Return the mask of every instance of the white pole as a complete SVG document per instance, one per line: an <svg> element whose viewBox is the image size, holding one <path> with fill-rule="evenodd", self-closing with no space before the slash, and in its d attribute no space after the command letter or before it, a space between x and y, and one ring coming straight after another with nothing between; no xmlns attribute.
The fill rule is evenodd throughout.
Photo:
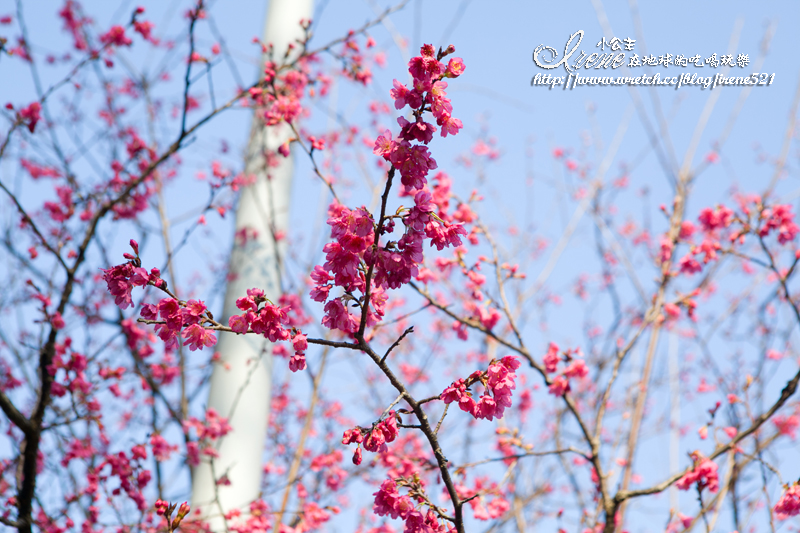
<svg viewBox="0 0 800 533"><path fill-rule="evenodd" d="M221 353L221 361L215 363L212 373L207 407L228 418L232 431L216 443L218 457L211 462L207 458L193 471L192 508L201 510L203 519L208 521L214 531L226 530L222 515L238 508L245 516L251 502L259 497L262 474L262 460L267 430L271 393L272 345L262 336L221 333L216 349ZM264 151L274 152L290 135L288 128L265 128L260 117L254 115L245 163L245 173L256 176L256 182L242 190L236 214L236 232L246 230L247 239L234 241L230 262L230 279L226 289L223 324L233 315L242 313L235 306L236 299L245 295L248 288L261 288L275 304L281 293L281 259L286 251L280 242L276 244L273 232L286 230L288 219L291 179L293 171L292 157L281 158L278 166L266 169ZM276 61L280 63L289 44L305 36L299 24L301 19L311 19L312 0L271 0L267 14L264 36L264 43L273 43ZM225 474L230 482L229 486L216 484Z"/></svg>

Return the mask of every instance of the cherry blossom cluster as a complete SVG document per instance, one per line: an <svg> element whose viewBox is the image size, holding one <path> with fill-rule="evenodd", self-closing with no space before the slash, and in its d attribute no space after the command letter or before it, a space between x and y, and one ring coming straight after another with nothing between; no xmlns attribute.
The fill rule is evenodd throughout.
<svg viewBox="0 0 800 533"><path fill-rule="evenodd" d="M473 515L476 519L484 521L495 519L503 516L511 507L510 503L501 495L500 490L496 483L489 483L488 478L482 477L475 480L474 487L470 489L466 486L462 484L455 485L460 500L467 500L473 512ZM491 494L495 496L486 504L487 496Z"/></svg>
<svg viewBox="0 0 800 533"><path fill-rule="evenodd" d="M20 109L17 114L17 122L26 125L30 133L34 133L37 124L41 118L41 104L38 102L33 102L24 108ZM13 104L6 104L6 108L10 110L14 109Z"/></svg>
<svg viewBox="0 0 800 533"><path fill-rule="evenodd" d="M167 440L158 433L153 433L150 438L150 442L152 453L157 462L162 462L167 461L173 453L178 450L178 446L169 444Z"/></svg>
<svg viewBox="0 0 800 533"><path fill-rule="evenodd" d="M788 436L794 440L796 437L796 431L800 426L800 416L797 414L793 414L789 415L775 415L771 420L780 434Z"/></svg>
<svg viewBox="0 0 800 533"><path fill-rule="evenodd" d="M778 231L778 242L783 245L793 240L800 229L794 222L794 215L791 211L791 205L776 205L772 207L766 208L762 211L761 216L763 223L759 230L759 235L765 237L774 231Z"/></svg>
<svg viewBox="0 0 800 533"><path fill-rule="evenodd" d="M63 28L73 36L73 47L78 51L88 51L92 58L98 58L101 51L95 48L87 38L88 34L86 28L93 20L79 14L80 8L77 2L73 0L67 0L62 8L58 13L63 22ZM104 62L107 67L113 67L112 55L115 47L129 47L134 43L126 34L126 28L120 25L114 25L107 31L99 36L99 40L106 55ZM153 38L151 34L154 28L154 23L137 19L146 11L143 7L137 7L134 11L130 24L136 33L138 33L147 41L158 44L158 40Z"/></svg>
<svg viewBox="0 0 800 533"><path fill-rule="evenodd" d="M515 371L520 365L519 361L513 356L506 356L499 360L492 361L486 371L476 371L467 378L455 381L441 393L440 398L446 404L456 402L461 410L471 414L474 418L491 420L494 418L499 419L503 417L505 409L512 405L512 391L516 387L515 380L516 376ZM468 388L477 383L481 383L484 387L484 391L477 403Z"/></svg>
<svg viewBox="0 0 800 533"><path fill-rule="evenodd" d="M244 105L257 107L267 126L276 126L280 124L294 124L298 118L308 113L301 102L306 95L327 94L331 79L321 72L311 73L311 66L316 58L312 55L303 55L296 60L289 69L283 68L282 62L287 58L274 58L272 45L261 44L262 50L270 58L265 62L263 82L257 86L250 88L247 94L248 98L241 101ZM348 71L355 72L365 72L369 70L362 66L362 56L356 57L342 57ZM289 144L299 139L288 139L277 151L286 158L289 154ZM267 166L274 166L276 162L274 153L267 153ZM310 21L300 21L305 31L309 31ZM287 55L295 49L295 44L289 44ZM315 149L322 149L324 143L316 142ZM372 77L368 75L359 80L365 83ZM356 46L355 41L351 40L352 44Z"/></svg>
<svg viewBox="0 0 800 533"><path fill-rule="evenodd" d="M386 417L375 424L370 428L363 428L358 426L354 428L346 430L343 435L342 444L348 445L355 442L357 446L352 460L355 465L361 464L362 460L362 454L361 445L365 449L374 453L379 452L385 452L388 450L387 443L391 443L397 438L399 431L397 424L397 418L399 418L394 411L389 411Z"/></svg>
<svg viewBox="0 0 800 533"><path fill-rule="evenodd" d="M693 237L699 228L692 222L687 220L682 222L678 236L679 240L690 244L690 251L679 260L679 273L690 275L702 271L702 266L696 257L702 254L702 263L706 264L719 258L717 253L722 247L720 242L721 232L729 228L735 220L735 215L733 211L725 206L721 205L714 209L704 208L697 217L703 234L701 244L694 244ZM665 263L671 259L674 247L673 242L665 235L661 241L660 262Z"/></svg>
<svg viewBox="0 0 800 533"><path fill-rule="evenodd" d="M442 81L446 78L456 78L464 72L465 66L461 58L451 58L446 66L439 61L444 57L455 52L455 48L451 45L437 56L433 45L424 45L421 49L421 55L411 59L409 63L409 71L413 78L413 83L411 89L395 80L391 95L395 102L395 108L399 110L408 105L415 110L422 108L423 101L430 105L430 110L436 119L438 125L442 127L441 136L446 137L448 133L454 135L463 127L460 120L452 117L452 104L446 97L447 82ZM402 119L397 120L404 129L400 137L407 140L415 139L425 143L429 142L436 128L422 121L420 115L415 113L417 119L415 124Z"/></svg>
<svg viewBox="0 0 800 533"><path fill-rule="evenodd" d="M694 462L693 468L681 477L676 483L676 487L681 490L689 490L693 484L697 484L697 488L700 490L708 488L710 492L715 493L719 488L718 467L713 461L703 456L698 452L693 452L691 456Z"/></svg>
<svg viewBox="0 0 800 533"><path fill-rule="evenodd" d="M787 488L775 506L774 509L775 514L778 519L783 520L787 519L790 517L800 514L800 480Z"/></svg>
<svg viewBox="0 0 800 533"><path fill-rule="evenodd" d="M155 193L154 178L153 174L149 174L142 180L139 174L128 172L120 162L115 160L111 164L111 168L114 174L112 179L108 183L108 188L115 193L119 193L124 190L133 187L129 194L119 202L114 204L113 209L115 219L134 219L148 208L150 197ZM141 174L147 173L150 166L158 157L155 151L147 145L134 128L130 127L122 134L126 140L126 150L130 159L135 161L136 167Z"/></svg>
<svg viewBox="0 0 800 533"><path fill-rule="evenodd" d="M144 304L140 312L143 319L155 322L155 330L168 349L176 349L179 335L187 340L187 344L192 351L215 345L217 340L215 335L203 327L203 323L212 318L203 302L194 300L185 302L172 298L165 298L157 304ZM136 255L124 254L128 262L103 270L103 276L109 291L115 299L115 303L122 309L133 306L132 297L132 288L151 285L166 291L166 282L160 278L160 271L154 268L148 273L141 265L136 241L131 240L130 243Z"/></svg>
<svg viewBox="0 0 800 533"><path fill-rule="evenodd" d="M372 73L367 64L365 55L361 48L355 39L355 32L350 30L348 37L344 40L341 51L337 56L343 61L344 65L342 70L343 74L352 80L362 84L366 86L372 81ZM372 37L368 37L365 44L366 49L374 48L376 43ZM383 56L382 54L375 58L376 63L381 64L383 61Z"/></svg>
<svg viewBox="0 0 800 533"><path fill-rule="evenodd" d="M264 117L266 125L274 126L283 122L292 123L300 116L303 109L299 100L304 96L304 92L309 80L307 76L295 70L290 70L279 77L276 72L278 66L272 62L267 62L265 66L265 83L280 87L274 89L275 93L256 87L250 89L249 94L255 105L265 108Z"/></svg>
<svg viewBox="0 0 800 533"><path fill-rule="evenodd" d="M69 354L69 358L65 362L65 356L72 343L72 339L68 336L63 343L56 344L56 352L52 362L47 369L48 373L54 378L52 386L52 394L57 397L62 397L68 393L86 398L92 390L92 386L88 380L85 372L89 363L84 355L73 351ZM58 371L61 369L65 370L63 375Z"/></svg>
<svg viewBox="0 0 800 533"><path fill-rule="evenodd" d="M274 343L291 339L295 354L289 359L289 366L291 371L295 372L306 368L305 352L308 346L307 337L298 329L294 327L289 328L284 327L292 323L289 311L300 306L286 306L276 305L269 301L261 289L253 288L247 290L247 296L237 299L236 304L237 308L245 312L240 315L234 315L229 318L228 325L236 334L245 334L250 332L264 336ZM280 301L288 302L287 298Z"/></svg>
<svg viewBox="0 0 800 533"><path fill-rule="evenodd" d="M482 265L488 263L494 269L497 265L489 258L480 254L471 266L465 263L466 250L462 247L455 250L455 257L449 259L437 258L435 264L439 271L448 277L456 265L460 265L465 287L469 292L469 298L464 301L464 315L473 323L478 323L487 330L493 330L502 317L501 312L485 294L486 276L481 273ZM456 220L463 223L468 224L476 220L477 216L466 203L460 203L456 211L450 216L446 211L446 204L440 208L439 217L446 221ZM518 265L511 265L507 263L501 263L499 269L506 279L521 279L526 276L517 273ZM461 320L454 320L450 326L460 340L468 340L468 332L467 323ZM418 275L417 279L426 283L430 280L439 279L433 271L426 269ZM479 245L478 234L480 228L473 226L467 238L474 245ZM480 199L473 191L472 199ZM433 188L435 194L439 188L445 188L437 186ZM446 183L449 192L449 177Z"/></svg>
<svg viewBox="0 0 800 533"><path fill-rule="evenodd" d="M257 499L250 503L248 513L243 513L240 509L234 508L225 515L229 530L238 533L246 533L260 531L268 531L272 526L272 522L270 514L270 510L266 502L261 499Z"/></svg>
<svg viewBox="0 0 800 533"><path fill-rule="evenodd" d="M186 302L182 302L174 298L164 298L157 304L144 304L140 312L143 319L151 321L161 321L155 323L155 331L168 350L173 350L177 347L179 335L184 338L189 349L193 351L216 345L217 338L211 331L204 328L203 324L208 317L208 310L202 301L190 300Z"/></svg>
<svg viewBox="0 0 800 533"><path fill-rule="evenodd" d="M681 305L686 309L687 315L691 320L696 320L695 311L697 307L696 300L693 298L697 296L702 292L698 289L696 289L687 295L679 295L678 299L674 302L669 302L664 305L665 316L662 315L659 319L670 320L674 320L679 318L681 313Z"/></svg>
<svg viewBox="0 0 800 533"><path fill-rule="evenodd" d="M103 271L103 278L117 305L123 309L133 306L131 289L151 285L167 293L171 297L162 299L156 304L143 304L140 313L143 320L154 325L157 335L165 344L167 350L174 351L178 345L179 338L183 338L186 346L192 351L214 346L217 341L216 335L207 326L220 327L202 301L194 300L183 301L173 297L168 291L166 282L161 278L159 270L154 268L148 273L141 265L137 242L131 239L130 243L135 255L124 253L127 262ZM229 317L228 326L236 334L254 333L263 336L274 343L291 339L295 354L289 359L289 369L294 372L305 369L306 365L305 354L308 344L306 335L294 326L287 328L288 324L305 322L305 317L298 313L295 319L289 317L289 311L295 306L285 307L274 304L268 300L261 289L253 288L247 290L247 296L237 299L236 306L244 313ZM142 333L129 324L129 345L136 346ZM285 302L294 301L290 298L283 298Z"/></svg>
<svg viewBox="0 0 800 533"><path fill-rule="evenodd" d="M378 451L378 459L381 466L387 469L387 475L391 478L396 479L402 477L408 479L412 478L419 473L423 465L430 464L431 459L429 450L417 434L411 433L405 433L394 441L392 446L383 451Z"/></svg>
<svg viewBox="0 0 800 533"><path fill-rule="evenodd" d="M731 227L736 218L734 211L723 205L719 205L715 209L705 208L697 215L703 235L700 244L692 244L689 253L680 260L679 264L681 273L693 274L701 271L702 267L695 257L702 254L702 264L705 265L718 258L717 252L722 249L721 240L722 232ZM681 228L679 237L684 240L690 240L698 228L689 221L684 221ZM740 234L734 233L728 238L732 243L739 238Z"/></svg>
<svg viewBox="0 0 800 533"><path fill-rule="evenodd" d="M405 533L434 533L456 531L451 527L439 523L436 515L431 509L425 513L415 504L413 499L407 495L401 495L398 490L398 486L394 479L384 480L378 492L373 493L374 499L373 512L380 516L389 516L394 519L401 518L405 523ZM417 500L420 505L426 500L420 495Z"/></svg>
<svg viewBox="0 0 800 533"><path fill-rule="evenodd" d="M198 439L194 440L187 440L187 462L193 467L198 466L201 461L201 455L212 458L216 458L218 453L214 445L215 441L228 434L232 429L227 418L221 417L212 407L206 411L206 417L204 422L194 417L189 417L183 424L184 433L188 436L193 428ZM162 453L168 451L161 449Z"/></svg>
<svg viewBox="0 0 800 533"><path fill-rule="evenodd" d="M35 181L41 177L56 178L61 177L61 173L58 169L39 164L33 161L28 160L22 157L19 162L21 167L25 169Z"/></svg>
<svg viewBox="0 0 800 533"><path fill-rule="evenodd" d="M142 445L133 445L130 456L124 451L106 454L104 460L96 468L97 477L98 481L106 481L111 477L117 478L119 486L110 492L115 496L123 492L134 502L140 511L145 511L148 507L146 500L142 492L152 479L152 475L150 471L143 468L142 463L147 457L146 448ZM107 464L110 468L110 476L101 473Z"/></svg>
<svg viewBox="0 0 800 533"><path fill-rule="evenodd" d="M339 466L343 458L342 452L337 449L331 453L318 455L312 459L309 467L312 472L319 473L325 477L325 485L333 491L337 491L343 488L344 482L347 477L348 473Z"/></svg>
<svg viewBox="0 0 800 533"><path fill-rule="evenodd" d="M689 252L678 260L679 273L691 275L702 271L703 266L720 258L718 252L723 251L723 241L742 244L747 234L752 233L762 238L776 232L779 245L784 245L794 240L800 229L794 221L794 215L789 204L764 205L760 195L738 195L740 214L723 205L702 209L697 218L699 225L687 220L682 222L678 237L678 241L690 244ZM663 264L671 259L675 246L672 240L666 234L660 241L659 261ZM698 243L692 238L700 229L701 239ZM662 210L666 213L666 208L662 205ZM694 308L689 308L690 316Z"/></svg>
<svg viewBox="0 0 800 533"><path fill-rule="evenodd" d="M88 468L86 475L87 483L74 498L85 496L90 500L90 504L86 507L85 519L81 526L81 531L94 531L99 522L100 508L97 504L101 496L100 491L100 480L106 480L108 476L101 476L96 468ZM39 509L36 519L37 525L44 531L48 533L62 533L66 530L56 525L56 520L47 516L43 509ZM76 440L70 444L70 452L76 449L80 450L78 457L95 461L98 457L97 450L87 442L81 442ZM133 500L138 507L144 500L141 492L136 488L138 481L134 483L129 479L124 483L134 496ZM142 470L141 480L143 484L141 488L149 482L149 471ZM71 518L67 516L65 525L70 529L76 526ZM114 491L113 495L119 495L122 491L121 486ZM40 451L40 461L43 466L44 458ZM130 468L126 473L133 474L133 468ZM12 497L8 504L13 504Z"/></svg>
<svg viewBox="0 0 800 533"><path fill-rule="evenodd" d="M373 152L391 164L387 192L395 171L399 172L405 195L414 197L414 205L376 222L367 208L350 209L336 202L330 205L328 223L334 241L325 245L326 263L315 267L311 277L315 285L311 292L312 299L325 303L323 325L351 334L358 329L360 318L349 313L348 303L356 298L353 292L370 293L365 324L374 325L383 315L387 289L397 289L418 275L423 259L423 244L427 238L439 251L448 246L461 246L460 236L467 234L462 225L457 223L449 224L436 215L435 210L440 203L426 188L428 171L438 167L427 148L437 127L423 120L423 114L430 111L442 129L442 135L457 134L462 122L452 117L452 105L444 90L448 85L442 79L458 77L464 70L462 59L452 58L446 67L440 60L455 51L452 46L437 55L432 45L424 45L420 56L410 59L409 70L414 80L411 90L396 81L392 94L397 110L410 104L415 121L410 122L402 116L398 120L401 130L396 140L389 129L377 138ZM391 234L395 228L395 218L400 218L405 226L404 234L397 241L389 241L381 246L377 241L383 234ZM330 299L330 291L334 286L341 287L345 294ZM369 291L367 277L371 272L374 276Z"/></svg>
<svg viewBox="0 0 800 533"><path fill-rule="evenodd" d="M91 18L79 15L79 5L73 0L66 0L63 7L58 13L63 22L63 28L73 36L73 47L79 51L89 51L89 43L86 38L85 26L92 22ZM115 25L99 37L100 42L105 45L124 46L130 46L133 42L125 34L125 27ZM151 33L154 26L152 22L136 20L138 16L144 13L144 7L137 7L134 12L132 20L134 31L142 35L145 40L152 40ZM98 52L93 50L93 55Z"/></svg>
<svg viewBox="0 0 800 533"><path fill-rule="evenodd" d="M580 349L569 349L563 352L563 357L559 356L559 346L551 342L548 347L548 352L543 356L544 369L547 374L555 374L558 370L559 363L563 363L563 367L562 371L552 378L549 387L549 393L558 396L562 396L571 390L569 378L573 378L582 379L588 375L588 369L584 360L580 358L581 354Z"/></svg>
<svg viewBox="0 0 800 533"><path fill-rule="evenodd" d="M139 259L138 244L134 239L129 242L135 256L125 252L124 256L128 261L123 264L115 266L109 269L103 269L103 278L106 283L109 293L115 298L115 304L123 310L133 306L132 297L132 287L143 287L147 285L152 285L158 287L165 286L166 282L161 279L159 270L154 268L148 273L141 265L141 260Z"/></svg>
<svg viewBox="0 0 800 533"><path fill-rule="evenodd" d="M63 22L63 29L71 33L73 40L73 46L76 50L81 51L87 50L88 46L86 39L86 34L83 29L84 25L91 23L90 17L81 16L78 12L78 7L74 0L66 0L63 7L58 13Z"/></svg>
<svg viewBox="0 0 800 533"><path fill-rule="evenodd" d="M128 47L134 42L126 36L124 27L115 24L107 33L100 35L100 42L105 45L112 44L117 47L124 46Z"/></svg>

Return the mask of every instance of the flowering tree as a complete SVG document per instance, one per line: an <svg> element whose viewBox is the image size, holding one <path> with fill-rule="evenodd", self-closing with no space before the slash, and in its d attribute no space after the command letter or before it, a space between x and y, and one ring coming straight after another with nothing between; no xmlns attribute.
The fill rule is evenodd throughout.
<svg viewBox="0 0 800 533"><path fill-rule="evenodd" d="M470 73L452 45L425 44L401 67L388 66L394 86L368 107L371 118L360 128L342 116L317 132L313 113L339 84L367 85L386 57L375 48L374 28L402 4L329 43L315 43L312 21L299 21L303 36L284 54L256 41L266 60L252 84L239 83L221 100L215 74L231 57L203 0L184 12L181 41L169 40L137 7L126 24L98 28L76 1L66 0L57 14L73 48L65 57L39 57L25 23L22 3L0 22L20 37L1 40L3 68L28 68L36 91L28 101L5 106L6 131L0 139L4 224L0 405L5 416L0 485L3 524L21 531L307 531L331 529L338 522L358 531L467 531L488 520L493 528L615 532L638 526L657 508L660 530L715 529L724 511L735 530L762 523L775 529L800 510L794 441L800 421L795 327L800 323L795 270L800 259L793 208L777 192L795 130L791 120L783 149L761 191L736 191L707 205L692 195L703 172L718 159L724 140L697 165L695 142L679 164L664 156L671 194L657 211L660 222L638 221L621 209L633 176L606 177L619 143L614 141L597 167L582 152L555 147L551 158L567 175L573 216L552 248L537 235L502 227L482 206L482 190L464 193L458 179L474 167L480 174L500 154L489 139L478 136L456 170L446 169L438 149L463 142L465 126L447 92ZM240 189L253 185L252 170L234 172L226 147L192 151L192 143L235 108L252 111L266 126L291 131L283 143L260 154L267 173L294 150L324 190L326 230L272 228L272 241L285 243L287 265L277 298L250 286L234 299L238 312L220 320L212 313L215 278L224 282L236 271L213 266L220 238L203 230L232 209ZM214 369L228 370L226 356L216 351L220 337L268 339L277 369L258 497L240 507L223 506L219 492L233 480L217 461L224 440L237 439L228 420L248 405L235 399L228 413L207 407L204 394ZM591 216L592 246L581 248L583 272L567 291L547 283L585 213ZM548 316L571 291L585 318L567 337L550 331ZM178 240L165 203L171 186L178 188L182 206L194 202ZM202 259L206 282L183 278L175 269L177 258L193 251ZM209 478L211 498L193 510L184 500L201 470ZM162 66L139 72L131 62L136 46L164 53ZM342 169L347 161L361 162L372 190L360 191ZM209 193L204 199L183 181L190 155L201 169L191 187ZM258 237L246 226L236 229L236 245L244 249ZM310 222L313 209L303 194L303 216ZM674 496L668 504L655 496L668 490Z"/></svg>

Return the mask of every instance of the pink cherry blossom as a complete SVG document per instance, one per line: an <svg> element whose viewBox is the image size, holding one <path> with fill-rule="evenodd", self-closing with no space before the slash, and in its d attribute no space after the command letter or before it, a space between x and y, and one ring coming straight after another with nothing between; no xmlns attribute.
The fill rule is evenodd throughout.
<svg viewBox="0 0 800 533"><path fill-rule="evenodd" d="M800 483L795 482L792 486L788 487L776 504L773 509L776 516L779 520L785 520L793 516L800 514Z"/></svg>
<svg viewBox="0 0 800 533"><path fill-rule="evenodd" d="M708 488L710 492L715 493L719 488L719 482L716 463L704 457L697 452L692 454L694 461L694 467L676 482L676 486L681 490L688 490L692 485L697 484L698 489Z"/></svg>
<svg viewBox="0 0 800 533"><path fill-rule="evenodd" d="M187 344L191 351L201 349L204 347L210 347L215 345L217 340L215 335L197 324L193 324L186 328L181 336L187 340Z"/></svg>

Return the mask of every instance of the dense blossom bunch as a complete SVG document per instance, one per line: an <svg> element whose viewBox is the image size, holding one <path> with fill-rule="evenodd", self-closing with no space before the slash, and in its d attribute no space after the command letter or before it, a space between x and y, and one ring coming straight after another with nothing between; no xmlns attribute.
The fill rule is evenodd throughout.
<svg viewBox="0 0 800 533"><path fill-rule="evenodd" d="M790 517L800 514L800 482L796 482L787 488L775 506L774 511L777 517L782 520L788 519Z"/></svg>
<svg viewBox="0 0 800 533"><path fill-rule="evenodd" d="M728 230L735 220L735 212L723 205L719 205L715 209L707 208L702 209L698 216L699 225L702 232L702 240L698 245L692 240L698 229L696 225L690 221L684 221L681 225L678 237L680 241L688 243L690 247L689 252L679 259L678 264L680 273L690 275L701 272L704 265L718 259L718 253L722 248L721 240L723 232ZM664 236L661 241L661 253L660 259L663 264L671 259L674 244L668 237ZM671 316L675 317L676 308L670 307L667 311ZM702 255L702 263L695 258Z"/></svg>
<svg viewBox="0 0 800 533"><path fill-rule="evenodd" d="M115 304L123 310L133 306L132 297L132 287L141 287L151 284L155 286L163 286L164 282L160 277L160 271L154 268L149 273L141 267L141 262L138 258L138 243L131 239L130 244L136 256L125 253L126 263L103 270L103 278L107 285L108 291L115 299Z"/></svg>
<svg viewBox="0 0 800 533"><path fill-rule="evenodd" d="M719 488L718 467L713 461L703 456L698 452L693 452L691 455L694 462L692 469L685 474L676 482L676 486L681 490L689 490L692 485L696 484L699 491L707 487L711 493L715 493Z"/></svg>
<svg viewBox="0 0 800 533"><path fill-rule="evenodd" d="M454 531L451 527L439 523L436 514L430 510L425 513L416 505L411 497L399 494L397 483L393 480L385 480L379 490L373 494L375 496L374 501L373 512L380 516L388 516L395 519L399 518L405 521L405 533L434 533ZM420 503L425 500L420 499Z"/></svg>
<svg viewBox="0 0 800 533"><path fill-rule="evenodd" d="M207 326L218 326L203 302L195 300L182 301L172 297L162 299L156 304L143 304L140 312L142 319L154 324L156 333L170 351L176 350L180 336L191 351L214 346L218 339ZM261 289L254 288L247 291L247 296L237 299L236 306L245 313L229 317L228 325L233 332L239 334L253 333L261 335L273 342L291 340L295 353L289 360L290 371L295 372L306 368L305 353L308 347L307 336L295 327L284 327L293 322L289 315L290 307L275 305L267 299ZM123 309L133 306L131 293L133 288L151 285L169 294L165 281L160 278L160 272L154 268L148 273L141 265L137 243L131 239L130 243L136 255L124 254L128 262L104 270L103 278L117 305ZM134 335L129 335L129 341L135 344ZM133 334L135 328L128 326Z"/></svg>
<svg viewBox="0 0 800 533"><path fill-rule="evenodd" d="M219 416L215 409L208 409L206 413L205 421L201 421L195 417L189 417L183 424L183 429L184 433L187 437L187 462L194 467L199 465L201 461L201 456L213 458L219 456L214 446L217 440L228 434L232 428L228 422L227 418ZM196 440L190 440L189 436L192 429L196 434Z"/></svg>
<svg viewBox="0 0 800 533"><path fill-rule="evenodd" d="M348 445L355 442L357 445L353 458L353 463L357 465L361 464L362 458L361 444L368 451L375 453L380 452L385 452L388 450L387 443L391 443L397 438L398 434L397 417L395 411L390 411L384 419L379 421L370 428L356 427L345 431L342 440L342 444Z"/></svg>
<svg viewBox="0 0 800 533"><path fill-rule="evenodd" d="M703 208L698 215L698 219L705 233L715 233L730 226L734 219L734 212L729 208L723 205L719 205L715 209L707 208ZM688 228L681 228L684 233L688 232Z"/></svg>
<svg viewBox="0 0 800 533"><path fill-rule="evenodd" d="M794 240L800 230L794 220L790 205L782 204L766 206L759 195L739 195L740 214L722 204L712 208L703 208L698 215L699 229L701 233L701 241L695 241L694 236L698 231L698 227L690 221L683 221L677 239L690 245L689 251L678 261L679 274L693 275L702 271L703 266L718 260L726 244L742 244L747 234L751 233L763 238L775 232L779 244L785 245ZM676 244L665 235L661 240L659 257L660 263L665 263L671 259ZM690 315L693 309L689 307Z"/></svg>
<svg viewBox="0 0 800 533"><path fill-rule="evenodd" d="M391 164L387 192L395 171L399 172L405 195L413 196L414 206L377 222L366 208L349 209L336 202L330 205L328 222L334 242L325 245L326 262L321 266L316 266L311 276L315 285L311 292L312 299L325 303L323 325L351 334L359 328L360 320L348 311L348 302L354 299L353 292L370 293L365 320L367 326L376 324L383 315L387 289L397 289L418 275L423 258L423 244L427 238L439 251L448 246L460 246L466 232L460 223L447 223L434 213L438 203L426 186L428 171L438 167L427 146L437 128L423 120L424 112L431 112L442 129L442 135L457 134L462 122L452 117L452 105L444 90L447 86L443 78L455 78L463 72L463 62L458 58L452 58L446 67L440 60L455 51L452 46L437 55L432 45L424 45L420 55L411 59L408 69L413 78L413 86L410 90L395 80L395 88L391 91L397 110L409 105L415 118L413 123L402 117L397 119L402 130L394 140L389 129L376 140L374 152ZM394 218L400 218L405 227L404 233L397 241L389 241L381 246L377 239L394 231ZM332 286L341 287L346 294L329 299ZM374 276L368 292L368 274ZM364 296L357 300L363 305Z"/></svg>
<svg viewBox="0 0 800 533"><path fill-rule="evenodd" d="M63 7L58 13L63 22L63 29L71 33L74 40L73 47L79 51L85 51L88 47L85 33L83 30L83 26L91 22L90 18L81 15L77 12L79 7L74 0L66 0Z"/></svg>
<svg viewBox="0 0 800 533"><path fill-rule="evenodd" d="M800 426L800 416L797 414L785 415L777 415L773 417L773 423L780 434L788 436L794 440L796 436L796 431Z"/></svg>
<svg viewBox="0 0 800 533"><path fill-rule="evenodd" d="M116 46L129 46L132 44L132 40L125 35L125 29L121 26L115 25L106 33L100 36L101 43L106 44L112 44Z"/></svg>
<svg viewBox="0 0 800 533"><path fill-rule="evenodd" d="M241 102L245 105L255 107L267 126L276 126L296 123L299 118L307 114L307 110L303 107L302 100L309 94L327 94L331 79L322 72L312 72L311 68L316 59L312 54L299 57L293 69L282 69L280 63L284 58L275 58L271 45L262 45L262 50L267 53L270 59L265 62L263 83L251 88L247 91L248 99ZM299 139L289 139L277 150L284 157L288 156L290 143ZM268 165L272 166L271 158L276 154L267 154ZM309 21L303 21L303 27L307 32ZM321 150L321 145L316 146Z"/></svg>
<svg viewBox="0 0 800 533"><path fill-rule="evenodd" d="M763 224L759 230L759 235L763 237L774 231L778 231L778 240L780 244L785 244L793 240L800 230L794 221L794 215L791 211L791 205L776 205L772 207L764 209L762 213Z"/></svg>
<svg viewBox="0 0 800 533"><path fill-rule="evenodd" d="M549 387L549 392L555 396L562 396L571 390L569 379L574 378L581 379L586 377L589 371L584 360L576 356L581 356L580 348L573 350L566 350L563 355L563 359L565 366L561 373L552 378ZM553 374L557 372L558 366L562 359L559 355L559 346L551 342L548 347L548 350L543 358L544 370L547 374Z"/></svg>
<svg viewBox="0 0 800 533"><path fill-rule="evenodd" d="M507 356L497 361L493 361L486 371L476 371L466 379L460 379L453 383L441 393L440 398L446 404L456 402L461 410L467 412L477 419L485 419L489 420L502 418L506 408L512 405L512 391L516 387L515 380L516 376L515 371L521 365L515 357ZM477 403L468 388L477 383L481 383L486 388Z"/></svg>
<svg viewBox="0 0 800 533"><path fill-rule="evenodd" d="M99 466L97 471L102 471L107 464L110 468L110 476L118 478L120 488L114 489L114 495L119 494L124 491L136 504L139 511L145 511L148 507L142 491L152 479L151 471L141 468L140 461L146 458L146 451L143 446L133 446L131 458L123 450L115 454L108 454ZM106 479L106 476L101 476L100 479Z"/></svg>
<svg viewBox="0 0 800 533"><path fill-rule="evenodd" d="M157 159L157 155L153 149L147 147L144 141L132 127L123 133L127 140L126 147L129 158L135 161L135 166L141 174L134 172L127 171L125 166L118 161L112 161L111 168L114 174L107 187L114 193L119 193L132 187L133 189L122 201L114 204L113 211L116 219L134 219L148 208L148 202L157 189L154 185L155 177L147 172L153 162Z"/></svg>
<svg viewBox="0 0 800 533"><path fill-rule="evenodd" d="M157 304L144 304L140 312L143 319L156 322L155 328L158 335L165 343L168 349L173 349L177 346L179 334L186 340L190 349L195 350L215 345L217 340L213 333L202 326L210 316L204 302L192 300L185 302L172 298L164 298ZM131 239L130 243L136 255L125 254L127 262L105 270L103 276L109 291L115 298L115 303L123 309L133 305L131 295L133 287L142 287L150 285L166 291L166 282L161 278L158 269L152 269L149 274L141 265L137 243Z"/></svg>
<svg viewBox="0 0 800 533"><path fill-rule="evenodd" d="M201 326L206 316L207 309L203 302L192 300L183 303L174 298L167 298L161 300L157 305L149 304L143 305L140 314L146 320L157 321L160 316L161 322L155 325L156 334L165 342L168 349L176 347L178 337L183 330L182 336L186 341L191 351L216 345L216 339L215 335Z"/></svg>
<svg viewBox="0 0 800 533"><path fill-rule="evenodd" d="M389 478L396 479L401 477L410 479L419 474L431 461L430 452L426 445L416 433L406 432L398 436L391 447L387 446L385 451L377 451L377 463L386 469L386 473Z"/></svg>
<svg viewBox="0 0 800 533"><path fill-rule="evenodd" d="M18 116L20 121L26 124L30 133L34 133L37 124L41 117L41 104L38 102L34 102L19 111Z"/></svg>

